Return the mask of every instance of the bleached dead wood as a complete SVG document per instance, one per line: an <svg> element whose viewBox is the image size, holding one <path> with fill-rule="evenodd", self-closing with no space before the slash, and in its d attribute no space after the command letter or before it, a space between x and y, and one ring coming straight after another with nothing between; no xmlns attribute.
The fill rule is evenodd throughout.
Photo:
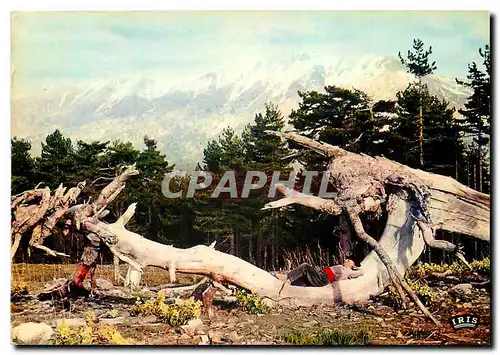
<svg viewBox="0 0 500 355"><path fill-rule="evenodd" d="M44 239L53 234L53 229L59 221L67 212L70 204L76 202L76 199L82 190L84 183L79 183L78 186L70 189L66 192L66 188L61 183L52 196L48 187L25 192L12 198L11 209L14 215L14 219L11 226L11 233L13 237L13 241L11 247L11 259L13 259L19 246L22 236L31 229L31 237L28 246L37 248L44 251L53 256L69 256L53 250L43 245ZM39 202L35 204L26 204L33 202L36 198L40 198Z"/></svg>
<svg viewBox="0 0 500 355"><path fill-rule="evenodd" d="M238 285L254 292L262 297L266 297L285 304L308 305L319 303L338 302L345 302L349 303L366 300L372 295L380 293L388 284L389 276L385 267L375 252L371 252L361 264L362 276L356 279L343 280L324 287L309 287L285 286L279 295L282 282L266 271L258 268L235 256L217 251L207 246L200 245L185 249L181 249L161 244L147 239L137 234L127 230L121 225L97 222L92 229L105 235L104 240L115 241L113 248L118 251L120 256L133 260L140 271L147 266L154 266L168 270L169 260L176 259L176 271L185 273L205 275L219 282L226 282ZM379 242L391 258L396 261L395 266L401 274L418 258L424 247L424 241L418 234L414 237L415 230L410 222L404 220L412 205L401 200L390 215L383 235Z"/></svg>

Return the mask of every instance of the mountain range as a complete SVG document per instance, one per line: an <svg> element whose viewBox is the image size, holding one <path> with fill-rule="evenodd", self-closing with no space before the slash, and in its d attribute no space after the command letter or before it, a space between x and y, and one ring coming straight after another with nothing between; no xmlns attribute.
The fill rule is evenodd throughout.
<svg viewBox="0 0 500 355"><path fill-rule="evenodd" d="M159 148L165 153L170 163L175 163L178 168L191 169L202 159L203 149L209 140L216 138L224 127L232 126L237 132L253 120L255 113L263 111L265 102L276 103L286 117L299 103L298 91L311 90L321 91L327 84L363 90L375 100L395 98L397 92L404 89L412 79L398 59L392 57L369 55L356 57L338 56L320 59L304 52L283 60L237 63L231 68L223 68L200 75L182 78L165 76L150 77L134 76L61 86L32 95L12 99L12 116L11 135L27 139L32 142L34 155L39 154L41 141L56 129L72 139L110 141L118 139L132 141L138 149L143 147L142 140L145 135L157 140ZM432 94L446 99L454 107L462 107L470 92L456 83L454 78L434 74L424 78Z"/></svg>

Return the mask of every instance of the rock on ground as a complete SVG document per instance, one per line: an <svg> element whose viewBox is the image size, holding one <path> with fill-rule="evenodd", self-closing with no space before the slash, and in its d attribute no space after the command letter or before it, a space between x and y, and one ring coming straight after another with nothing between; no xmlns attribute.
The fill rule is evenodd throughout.
<svg viewBox="0 0 500 355"><path fill-rule="evenodd" d="M105 279L99 278L97 279L96 280L96 285L98 289L107 290L109 290L113 288L114 286L111 282Z"/></svg>
<svg viewBox="0 0 500 355"><path fill-rule="evenodd" d="M221 337L222 339L221 332L212 330L209 330L208 335L211 340L213 344L221 343Z"/></svg>
<svg viewBox="0 0 500 355"><path fill-rule="evenodd" d="M228 338L231 342L236 343L240 340L241 337L239 336L238 335L236 331L232 331L228 336Z"/></svg>
<svg viewBox="0 0 500 355"><path fill-rule="evenodd" d="M471 284L463 283L462 284L458 284L451 289L454 293L458 293L466 295L470 295L472 292L472 286Z"/></svg>
<svg viewBox="0 0 500 355"><path fill-rule="evenodd" d="M87 325L85 319L81 318L66 318L64 319L60 319L56 320L56 326L59 326L63 324L69 327L79 327Z"/></svg>
<svg viewBox="0 0 500 355"><path fill-rule="evenodd" d="M182 332L189 335L193 335L195 334L197 330L201 328L203 324L202 320L198 318L189 320L187 324L180 327Z"/></svg>
<svg viewBox="0 0 500 355"><path fill-rule="evenodd" d="M276 302L268 298L263 298L262 300L262 304L266 307L270 309L272 309L276 307Z"/></svg>
<svg viewBox="0 0 500 355"><path fill-rule="evenodd" d="M49 344L49 341L54 333L54 330L50 326L45 323L38 323L30 322L28 323L24 323L17 326L12 329L12 341L17 344L22 345L44 345Z"/></svg>

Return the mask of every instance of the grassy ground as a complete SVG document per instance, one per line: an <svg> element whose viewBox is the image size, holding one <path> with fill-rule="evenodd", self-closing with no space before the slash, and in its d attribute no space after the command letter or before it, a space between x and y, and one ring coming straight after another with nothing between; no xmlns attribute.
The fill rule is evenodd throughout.
<svg viewBox="0 0 500 355"><path fill-rule="evenodd" d="M82 299L72 300L70 310L64 309L55 302L40 302L35 299L23 302L12 303L11 321L13 326L26 322L44 322L54 327L57 320L64 318L84 318L89 311L95 312L98 317L105 317L113 309L116 313L116 327L122 335L135 345L197 345L205 334L214 339L213 344L258 345L313 344L320 342L327 344L412 345L490 345L490 298L486 292L471 296L471 301L454 301L433 306L429 309L444 325L440 331L412 305L408 310L396 310L377 301L352 306L322 305L315 307L285 308L279 307L264 315L248 314L234 303L215 302L215 316L210 319L204 312L201 317L203 323L202 330L188 337L167 324L163 324L154 319L146 322L129 314L135 297L108 297L102 294L97 300ZM31 295L35 294L54 279L70 277L76 265L49 265L15 264L12 268L12 282L25 282ZM480 317L479 325L476 330L469 329L453 330L448 322L451 316L459 313L472 313ZM155 268L146 268L143 277L143 286L152 287L169 283L168 272ZM113 265L98 265L96 277L113 281ZM177 275L180 284L194 283L198 277L190 275ZM126 265L121 265L122 277L126 272Z"/></svg>
<svg viewBox="0 0 500 355"><path fill-rule="evenodd" d="M11 269L12 283L23 282L29 285L30 292L37 292L43 289L45 284L49 283L58 278L66 278L71 277L76 265L72 264L65 265L61 264L13 264ZM147 287L151 287L169 283L169 276L167 271L153 267L146 267L141 280L141 285ZM114 265L98 265L96 272L96 278L102 278L114 282ZM177 282L181 284L188 284L200 278L192 275L177 273ZM120 273L123 278L126 275L127 265L121 263L120 268Z"/></svg>

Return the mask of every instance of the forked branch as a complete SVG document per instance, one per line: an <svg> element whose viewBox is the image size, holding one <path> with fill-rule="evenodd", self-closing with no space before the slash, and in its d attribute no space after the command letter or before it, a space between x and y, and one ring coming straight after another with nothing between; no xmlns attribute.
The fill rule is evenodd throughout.
<svg viewBox="0 0 500 355"><path fill-rule="evenodd" d="M341 207L333 200L308 195L291 189L282 184L276 184L275 186L279 192L287 197L269 203L264 206L261 210L273 209L295 204L306 206L322 212L334 215L338 215L342 213Z"/></svg>

